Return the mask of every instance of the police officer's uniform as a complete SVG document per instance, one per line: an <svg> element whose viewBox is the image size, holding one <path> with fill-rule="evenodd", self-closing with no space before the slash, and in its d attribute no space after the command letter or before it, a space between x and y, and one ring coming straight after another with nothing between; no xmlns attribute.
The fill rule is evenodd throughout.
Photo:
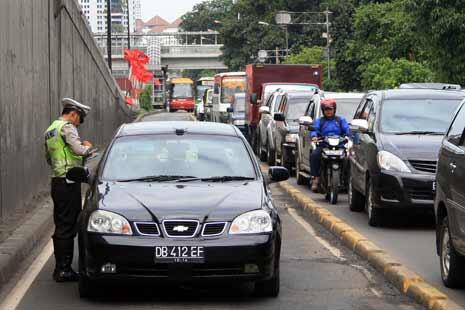
<svg viewBox="0 0 465 310"><path fill-rule="evenodd" d="M45 133L46 158L52 170L51 193L54 205L54 213L55 231L53 236L54 250L56 265L53 277L57 282L77 280L78 276L71 268L71 264L73 259L74 239L76 235L76 231L75 227L81 208L81 184L72 182L66 179L66 174L71 168L83 165L84 158L90 154L90 148L82 144L77 129L72 123L61 118L51 124ZM77 112L80 116L81 124L91 108L72 99L66 98L62 100L63 108L71 109Z"/></svg>

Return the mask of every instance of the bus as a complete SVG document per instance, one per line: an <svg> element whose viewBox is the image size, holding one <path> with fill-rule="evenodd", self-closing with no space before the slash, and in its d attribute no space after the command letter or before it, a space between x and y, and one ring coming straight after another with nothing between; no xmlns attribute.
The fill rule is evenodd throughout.
<svg viewBox="0 0 465 310"><path fill-rule="evenodd" d="M194 88L193 90L194 83L191 79L187 78L172 78L169 82L169 106L170 112L175 112L178 110L185 110L189 112L193 112L195 107Z"/></svg>
<svg viewBox="0 0 465 310"><path fill-rule="evenodd" d="M212 109L212 117L214 122L218 122L227 123L229 120L229 114L227 111L230 107L236 93L242 93L246 92L246 72L230 72L228 73L222 73L215 75L214 85L214 89L212 101L213 104Z"/></svg>

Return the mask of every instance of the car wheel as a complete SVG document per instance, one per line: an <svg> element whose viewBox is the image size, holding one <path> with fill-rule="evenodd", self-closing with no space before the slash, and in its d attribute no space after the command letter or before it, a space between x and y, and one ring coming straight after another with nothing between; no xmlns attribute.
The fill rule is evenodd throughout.
<svg viewBox="0 0 465 310"><path fill-rule="evenodd" d="M275 266L275 271L274 276L270 279L265 281L257 282L255 284L255 293L257 296L266 297L276 297L279 295L280 289L280 273L279 260L276 267Z"/></svg>
<svg viewBox="0 0 465 310"><path fill-rule="evenodd" d="M173 113L178 111L175 109L170 109L170 111L168 112Z"/></svg>
<svg viewBox="0 0 465 310"><path fill-rule="evenodd" d="M267 145L267 153L268 165L270 166L274 166L276 164L275 157L275 151L271 149L269 145Z"/></svg>
<svg viewBox="0 0 465 310"><path fill-rule="evenodd" d="M293 174L293 168L291 163L282 153L281 158L281 165L288 170L290 176L294 175Z"/></svg>
<svg viewBox="0 0 465 310"><path fill-rule="evenodd" d="M464 285L463 275L465 271L465 258L463 257L455 250L451 241L450 234L449 226L447 217L445 217L440 225L440 262L441 274L442 280L445 286L451 288L462 288Z"/></svg>
<svg viewBox="0 0 465 310"><path fill-rule="evenodd" d="M374 191L373 186L370 180L369 179L367 186L367 192L366 197L365 206L368 216L368 224L373 227L379 226L380 224L380 220L379 209L377 209L374 205L373 199Z"/></svg>
<svg viewBox="0 0 465 310"><path fill-rule="evenodd" d="M297 184L300 185L304 185L308 183L308 180L301 174L300 169L300 161L299 156L297 156L296 161L296 174Z"/></svg>
<svg viewBox="0 0 465 310"><path fill-rule="evenodd" d="M359 212L363 211L364 207L364 196L359 192L353 188L353 181L352 176L353 175L349 174L348 191L348 195L349 207L350 211L355 212Z"/></svg>

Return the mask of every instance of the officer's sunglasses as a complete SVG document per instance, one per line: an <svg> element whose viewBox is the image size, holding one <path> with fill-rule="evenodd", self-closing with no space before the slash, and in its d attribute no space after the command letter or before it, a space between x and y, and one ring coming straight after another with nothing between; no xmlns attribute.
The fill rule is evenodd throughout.
<svg viewBox="0 0 465 310"><path fill-rule="evenodd" d="M334 108L330 107L326 107L322 109L324 110L322 111L334 111Z"/></svg>

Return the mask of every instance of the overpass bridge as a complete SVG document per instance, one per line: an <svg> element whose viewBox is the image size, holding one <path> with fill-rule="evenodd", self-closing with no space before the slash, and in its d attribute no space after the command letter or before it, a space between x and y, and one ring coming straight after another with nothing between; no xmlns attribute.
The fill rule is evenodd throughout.
<svg viewBox="0 0 465 310"><path fill-rule="evenodd" d="M206 69L219 70L227 68L221 59L223 46L218 37L219 33L214 31L206 32L183 32L161 33L133 34L130 36L131 44L131 48L137 48L148 54L151 60L148 68L154 70L158 69L164 66L174 70L193 69ZM113 71L115 75L123 75L127 73L128 67L123 55L127 45L128 37L124 34L112 34L112 61ZM102 34L98 34L94 36L101 51L105 58L107 57L106 35Z"/></svg>

